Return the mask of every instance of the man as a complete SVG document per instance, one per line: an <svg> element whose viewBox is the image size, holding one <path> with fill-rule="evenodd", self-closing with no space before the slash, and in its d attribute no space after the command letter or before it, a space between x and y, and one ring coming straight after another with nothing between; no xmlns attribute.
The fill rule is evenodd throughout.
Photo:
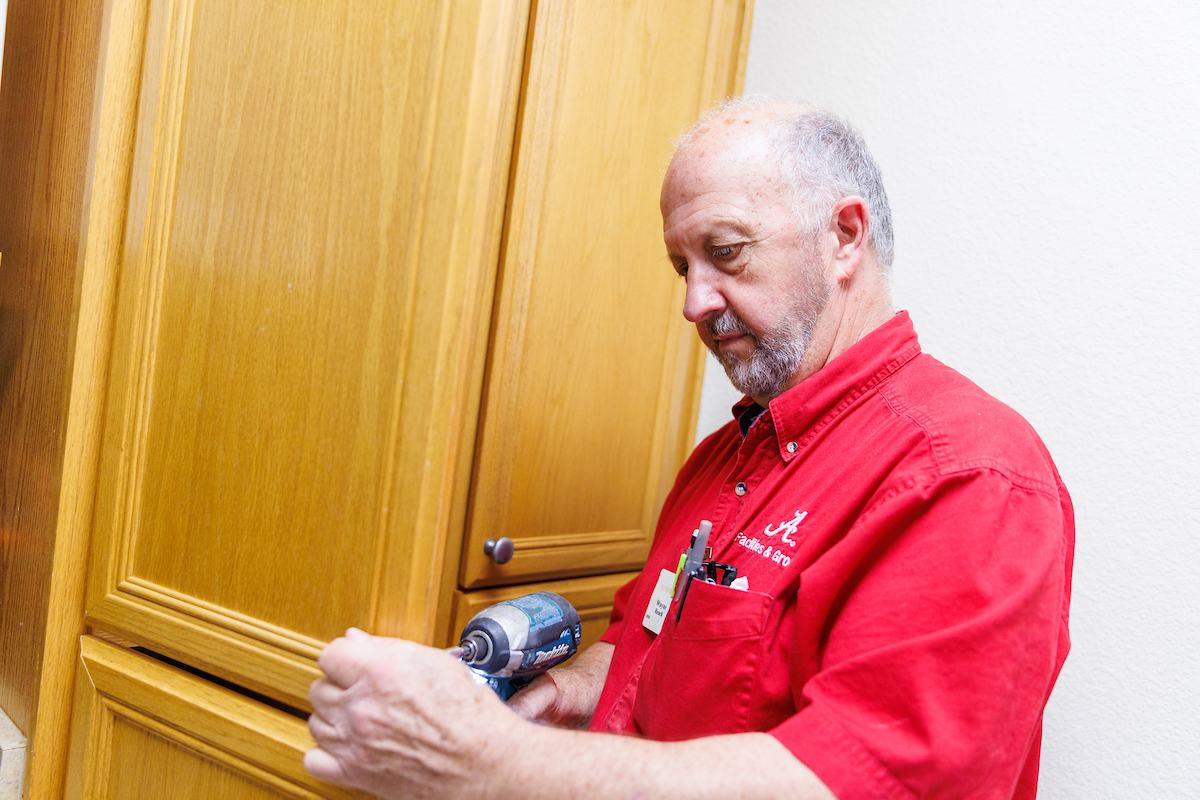
<svg viewBox="0 0 1200 800"><path fill-rule="evenodd" d="M793 798L1033 797L1036 791L1042 710L1065 656L1074 524L1069 498L1044 447L1023 419L921 351L907 314L894 314L887 285L892 249L890 214L878 169L859 136L835 117L802 106L736 100L711 112L684 136L664 179L661 201L667 253L687 286L685 313L746 398L735 407L736 419L696 448L666 501L645 571L617 595L611 628L573 665L550 672L512 700L512 713L436 650L350 631L321 654L326 679L313 684L311 729L319 745L304 760L313 774L391 797L686 797ZM712 521L712 560L736 567L741 588L694 581L663 615L646 614L652 596L670 599L672 574L700 519Z"/></svg>

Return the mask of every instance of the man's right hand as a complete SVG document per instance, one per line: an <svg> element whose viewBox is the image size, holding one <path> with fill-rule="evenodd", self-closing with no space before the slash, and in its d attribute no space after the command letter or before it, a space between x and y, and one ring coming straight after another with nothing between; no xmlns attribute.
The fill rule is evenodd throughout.
<svg viewBox="0 0 1200 800"><path fill-rule="evenodd" d="M515 694L508 702L509 708L526 720L563 728L584 729L589 726L600 696L615 647L607 642L598 642L579 654L570 665L552 670L536 678L529 686Z"/></svg>

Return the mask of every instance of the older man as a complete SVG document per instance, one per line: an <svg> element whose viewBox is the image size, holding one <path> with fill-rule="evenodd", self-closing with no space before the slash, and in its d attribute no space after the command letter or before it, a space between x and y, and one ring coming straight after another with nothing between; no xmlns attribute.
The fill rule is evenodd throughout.
<svg viewBox="0 0 1200 800"><path fill-rule="evenodd" d="M1066 654L1074 521L1069 498L1045 448L1022 418L921 351L907 313L894 314L887 283L892 253L890 214L878 168L859 136L836 117L799 105L734 101L714 110L685 134L666 175L661 200L667 253L687 286L685 313L746 398L734 408L735 419L696 448L666 502L646 568L616 599L612 623L599 644L513 698L514 714L436 650L352 631L328 647L319 662L329 677L313 685L311 730L320 746L305 757L310 772L390 797L559 797L1032 798L1036 793L1042 710ZM692 581L686 595L672 599L671 577L700 519L712 521L712 559L737 568L735 586ZM652 597L672 603L666 614L647 613Z"/></svg>

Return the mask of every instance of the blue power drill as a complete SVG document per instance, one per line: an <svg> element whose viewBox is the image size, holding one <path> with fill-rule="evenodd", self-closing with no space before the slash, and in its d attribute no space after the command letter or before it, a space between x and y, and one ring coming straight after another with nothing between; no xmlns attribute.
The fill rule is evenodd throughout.
<svg viewBox="0 0 1200 800"><path fill-rule="evenodd" d="M462 660L472 671L480 682L489 684L504 701L544 671L565 661L577 652L582 634L579 614L563 597L550 592L540 591L490 606L473 617L463 629L458 647L449 648L449 652Z"/></svg>

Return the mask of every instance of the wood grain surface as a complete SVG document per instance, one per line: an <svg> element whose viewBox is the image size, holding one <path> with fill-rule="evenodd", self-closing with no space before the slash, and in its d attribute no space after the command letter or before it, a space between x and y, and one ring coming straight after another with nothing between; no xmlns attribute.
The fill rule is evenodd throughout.
<svg viewBox="0 0 1200 800"><path fill-rule="evenodd" d="M102 1L85 0L73 3L13 3L9 5L0 98L0 304L0 619L0 705L29 739L28 797L36 797L44 784L52 794L60 790L71 697L74 650L82 625L81 607L87 536L61 534L60 491L64 470L73 467L65 425L71 388L74 311L77 295L95 78L100 49Z"/></svg>
<svg viewBox="0 0 1200 800"><path fill-rule="evenodd" d="M750 10L742 3L647 0L617 4L544 2L537 4L510 207L461 583L465 588L634 568L644 560L664 495L690 446L696 408L689 405L703 364L695 334L682 318L683 286L665 260L658 203L660 176L672 152L671 139L706 106L735 87L744 16ZM483 554L484 541L507 536L516 543L513 561L499 566Z"/></svg>
<svg viewBox="0 0 1200 800"><path fill-rule="evenodd" d="M186 800L224 800L228 798L360 798L364 795L317 781L303 770L302 755L314 745L303 720L252 700L143 655L92 637L83 637L78 667L71 763L65 796L71 800L123 798L182 798Z"/></svg>
<svg viewBox="0 0 1200 800"><path fill-rule="evenodd" d="M282 7L266 0L237 4L164 0L144 7L145 58L137 67L136 142L123 156L130 174L88 594L88 621L217 674L303 707L318 647L351 625L421 640L433 638L443 569L454 520L454 490L470 456L513 135L527 7L523 2L391 4L329 3Z"/></svg>

